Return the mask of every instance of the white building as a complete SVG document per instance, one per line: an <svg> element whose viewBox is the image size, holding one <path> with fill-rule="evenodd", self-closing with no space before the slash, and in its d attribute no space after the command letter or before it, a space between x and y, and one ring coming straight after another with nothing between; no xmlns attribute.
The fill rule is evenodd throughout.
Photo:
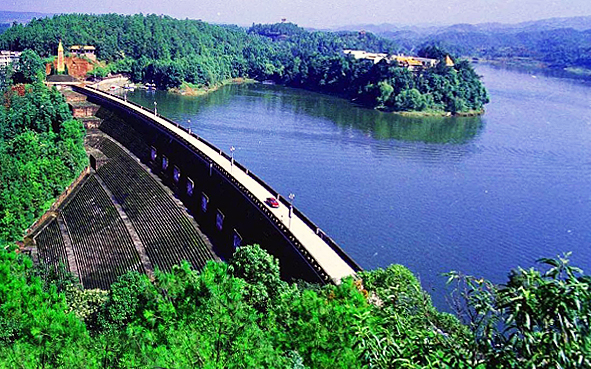
<svg viewBox="0 0 591 369"><path fill-rule="evenodd" d="M0 50L0 67L5 67L14 62L18 62L19 58L20 58L21 52L6 51L2 50L1 52Z"/></svg>
<svg viewBox="0 0 591 369"><path fill-rule="evenodd" d="M94 61L96 61L96 53L95 55L96 48L93 46L85 45L87 46L78 45L74 45L70 47L70 53L75 56L82 57L80 56L85 56L90 59Z"/></svg>
<svg viewBox="0 0 591 369"><path fill-rule="evenodd" d="M371 60L376 64L384 59L389 63L396 63L399 67L403 67L413 71L426 69L435 67L440 61L436 59L424 58L413 56L406 56L402 54L396 55L389 55L385 53L377 53L367 52L363 50L343 50L344 54L353 55L357 59ZM446 58L446 63L449 67L454 65L448 55Z"/></svg>
<svg viewBox="0 0 591 369"><path fill-rule="evenodd" d="M387 57L388 55L384 53L377 53L367 52L363 50L351 50L347 49L343 51L346 54L354 55L355 59L362 59L371 60L376 64Z"/></svg>

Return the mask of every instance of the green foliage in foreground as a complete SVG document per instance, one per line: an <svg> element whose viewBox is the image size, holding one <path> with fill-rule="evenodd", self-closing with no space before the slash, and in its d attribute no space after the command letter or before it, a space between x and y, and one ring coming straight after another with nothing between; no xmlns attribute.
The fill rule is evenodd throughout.
<svg viewBox="0 0 591 369"><path fill-rule="evenodd" d="M507 286L494 286L488 282L452 274L453 278L466 284L464 304L469 322L464 326L452 315L439 313L410 271L399 265L362 273L363 284L346 278L339 286L313 286L289 284L280 280L278 262L255 245L239 248L230 264L210 262L200 274L186 264L174 268L171 273L156 273L154 280L134 272L122 276L108 292L84 291L68 281L46 282L27 257L0 251L0 367L127 368L235 368L254 367L301 368L589 368L589 278L582 276L564 260L545 260L554 266L545 273L532 269L514 271Z"/></svg>
<svg viewBox="0 0 591 369"><path fill-rule="evenodd" d="M39 82L40 75L39 68L43 66L39 61L39 57L32 52L24 52L14 77L32 84L9 85L1 91L0 104L0 244L22 239L23 231L33 223L43 212L47 210L53 201L72 181L81 171L87 163L86 154L83 147L84 131L82 124L73 118L63 96L55 89L49 89Z"/></svg>
<svg viewBox="0 0 591 369"><path fill-rule="evenodd" d="M460 288L456 290L461 299L460 312L476 339L466 343L474 356L471 360L474 364L479 363L484 367L515 368L591 368L591 276L584 275L580 269L570 265L567 257L553 259L541 259L547 270L542 272L533 268L526 269L519 268L512 271L506 284L498 287L487 281L453 272L449 274L450 280L458 282Z"/></svg>

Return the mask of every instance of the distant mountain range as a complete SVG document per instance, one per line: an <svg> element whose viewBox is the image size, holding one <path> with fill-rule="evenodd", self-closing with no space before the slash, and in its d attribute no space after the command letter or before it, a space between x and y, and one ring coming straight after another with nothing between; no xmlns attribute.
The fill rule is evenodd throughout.
<svg viewBox="0 0 591 369"><path fill-rule="evenodd" d="M407 26L391 24L372 25L366 24L335 28L333 31L364 31L373 33L396 41L400 47L400 52L412 53L426 44L435 44L457 56L470 56L491 59L499 59L533 63L538 65L556 68L584 68L591 71L591 15L565 18L555 18L511 24L493 23L471 24L457 24L449 26L426 25L420 26Z"/></svg>
<svg viewBox="0 0 591 369"><path fill-rule="evenodd" d="M451 25L399 25L386 23L377 25L373 24L366 24L350 25L331 28L324 30L331 31L344 31L342 30L355 31L363 30L380 35L395 35L393 34L423 36L452 31L455 32L499 32L547 31L564 28L571 28L575 30L582 31L591 29L591 16L577 16L579 17L552 18L513 24L503 23L457 24ZM7 24L12 24L13 22L26 23L32 19L46 17L54 15L56 13L23 12L7 11L0 11L0 23Z"/></svg>
<svg viewBox="0 0 591 369"><path fill-rule="evenodd" d="M457 32L505 32L546 31L567 28L571 28L580 31L591 29L591 16L577 16L579 17L554 18L531 21L513 24L505 23L456 24L452 25L399 25L386 23L378 25L372 24L362 24L337 27L326 30L341 31L358 31L362 30L380 35L389 34L414 34L417 36L423 36L452 31Z"/></svg>
<svg viewBox="0 0 591 369"><path fill-rule="evenodd" d="M29 22L32 18L39 18L51 16L54 14L52 13L24 12L4 11L0 11L0 24L11 24L15 22L20 23L25 23Z"/></svg>
<svg viewBox="0 0 591 369"><path fill-rule="evenodd" d="M571 28L580 31L591 29L591 16L577 16L579 17L552 18L513 24L505 23L456 24L452 25L399 25L386 23L377 25L373 24L365 24L351 25L336 27L323 30L334 31L340 31L344 30L355 31L363 30L377 34L415 34L421 36L450 31L463 32L494 32L498 31L509 32L538 31L545 31L563 28ZM54 15L56 13L23 12L7 11L0 11L0 23L5 23L12 24L13 22L26 23L32 19L46 17Z"/></svg>

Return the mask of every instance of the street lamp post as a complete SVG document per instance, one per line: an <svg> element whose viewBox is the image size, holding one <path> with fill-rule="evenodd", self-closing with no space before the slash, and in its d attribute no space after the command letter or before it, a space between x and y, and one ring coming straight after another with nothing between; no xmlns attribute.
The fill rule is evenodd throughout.
<svg viewBox="0 0 591 369"><path fill-rule="evenodd" d="M288 195L289 201L290 199L289 217L289 223L288 228L291 228L291 220L293 212L293 202L295 198L295 194L291 193Z"/></svg>
<svg viewBox="0 0 591 369"><path fill-rule="evenodd" d="M234 159L234 155L235 147L233 146L232 145L230 149L231 155L231 173L233 169Z"/></svg>

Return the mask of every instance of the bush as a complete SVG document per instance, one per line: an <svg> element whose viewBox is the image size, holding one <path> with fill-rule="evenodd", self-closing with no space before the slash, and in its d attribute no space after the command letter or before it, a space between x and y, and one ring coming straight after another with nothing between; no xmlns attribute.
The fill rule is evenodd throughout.
<svg viewBox="0 0 591 369"><path fill-rule="evenodd" d="M270 299L275 297L280 291L285 283L280 280L280 274L279 261L260 247L259 245L255 244L256 245L239 247L235 252L232 258L229 262L228 273L236 277L243 279L248 283L247 288L247 296L255 306L261 309L266 309Z"/></svg>
<svg viewBox="0 0 591 369"><path fill-rule="evenodd" d="M532 268L526 269L519 268L511 272L507 284L498 286L488 281L454 272L449 274L450 280L458 283L457 293L460 298L459 313L473 333L476 340L469 343L473 351L478 353L473 362L486 363L488 367L561 368L591 368L591 277L583 274L581 269L569 265L568 255L555 259L542 259L538 260L548 269L544 272Z"/></svg>

